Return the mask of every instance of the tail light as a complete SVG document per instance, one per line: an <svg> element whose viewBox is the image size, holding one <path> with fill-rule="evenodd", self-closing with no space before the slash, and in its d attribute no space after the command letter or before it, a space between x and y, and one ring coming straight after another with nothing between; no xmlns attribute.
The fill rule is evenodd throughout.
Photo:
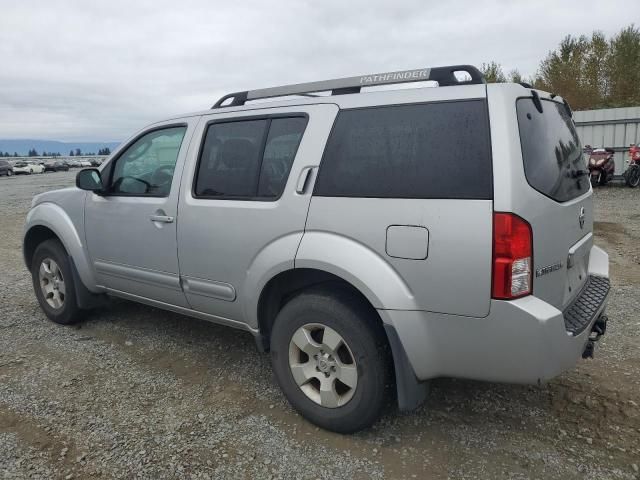
<svg viewBox="0 0 640 480"><path fill-rule="evenodd" d="M532 294L532 232L530 224L513 213L494 213L493 222L493 264L492 297L496 299L513 299Z"/></svg>

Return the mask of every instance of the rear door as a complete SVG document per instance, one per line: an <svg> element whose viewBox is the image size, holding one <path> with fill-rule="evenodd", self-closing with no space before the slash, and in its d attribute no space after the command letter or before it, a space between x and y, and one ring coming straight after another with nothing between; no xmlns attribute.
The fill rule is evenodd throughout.
<svg viewBox="0 0 640 480"><path fill-rule="evenodd" d="M581 143L569 110L561 102L543 98L540 103L542 111L534 104L532 96L516 100L516 109L525 181L520 195L528 199L518 213L531 224L533 232L533 255L534 267L533 294L560 309L564 309L579 292L587 279L589 255L593 242L593 209L590 182L582 152Z"/></svg>
<svg viewBox="0 0 640 480"><path fill-rule="evenodd" d="M344 108L340 111L326 148L314 190L306 231L338 236L367 249L390 264L412 292L418 309L481 317L489 312L491 284L492 173L488 118L484 86L418 89L410 93L411 98L421 95L420 100L405 105L396 103L401 95L385 99L393 104L372 107ZM383 305L387 309L404 308L399 305Z"/></svg>
<svg viewBox="0 0 640 480"><path fill-rule="evenodd" d="M203 117L195 136L202 139L200 149L190 152L188 167L185 172L178 210L178 254L182 284L189 303L194 310L237 321L244 321L244 306L249 298L259 293L245 287L248 274L266 268L258 259L263 258L274 270L282 258L293 268L295 253L303 234L311 193L306 181L320 161L322 149L338 109L331 104L259 109L239 112L216 113Z"/></svg>

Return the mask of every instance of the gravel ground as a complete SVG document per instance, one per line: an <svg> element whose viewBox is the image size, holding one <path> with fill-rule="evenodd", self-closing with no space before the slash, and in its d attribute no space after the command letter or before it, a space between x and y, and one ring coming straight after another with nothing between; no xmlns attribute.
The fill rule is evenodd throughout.
<svg viewBox="0 0 640 480"><path fill-rule="evenodd" d="M0 179L0 297L0 477L5 478L353 478L506 479L548 478L639 479L640 458L640 315L640 208L640 190L611 186L595 192L597 242L611 255L613 290L609 306L610 330L598 346L595 360L581 361L577 367L540 388L446 379L435 380L426 405L407 415L390 408L378 425L357 435L343 436L316 429L294 412L276 386L267 356L257 352L251 335L117 299L110 308L97 311L78 327L62 327L47 321L37 304L20 253L23 222L33 194L73 184L74 172Z"/></svg>

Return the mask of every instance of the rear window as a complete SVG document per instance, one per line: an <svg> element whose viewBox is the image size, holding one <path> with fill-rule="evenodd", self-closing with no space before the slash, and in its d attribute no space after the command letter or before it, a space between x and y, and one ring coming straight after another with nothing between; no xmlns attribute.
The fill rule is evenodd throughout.
<svg viewBox="0 0 640 480"><path fill-rule="evenodd" d="M461 101L343 110L339 114L325 150L314 192L318 196L393 198L437 198L492 199L492 170L487 109L485 100L466 100Z"/></svg>
<svg viewBox="0 0 640 480"><path fill-rule="evenodd" d="M542 99L543 113L537 110L531 98L522 98L517 101L517 112L525 174L527 181L534 189L558 202L565 202L581 195L589 190L589 178L586 174L580 141L568 110L562 103Z"/></svg>

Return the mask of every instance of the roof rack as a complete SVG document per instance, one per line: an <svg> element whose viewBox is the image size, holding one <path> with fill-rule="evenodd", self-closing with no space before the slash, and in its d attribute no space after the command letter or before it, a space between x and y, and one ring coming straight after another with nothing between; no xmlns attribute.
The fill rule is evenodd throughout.
<svg viewBox="0 0 640 480"><path fill-rule="evenodd" d="M455 65L449 66L399 71L356 76L344 78L296 84L231 93L222 97L213 105L212 109L231 106L240 106L252 100L294 95L313 96L312 93L316 92L331 91L332 95L359 93L363 87L424 81L437 81L439 86L467 85L472 84L486 84L483 74L475 67L470 65ZM458 80L455 74L459 72L467 73L471 80ZM226 105L222 104L231 99Z"/></svg>

